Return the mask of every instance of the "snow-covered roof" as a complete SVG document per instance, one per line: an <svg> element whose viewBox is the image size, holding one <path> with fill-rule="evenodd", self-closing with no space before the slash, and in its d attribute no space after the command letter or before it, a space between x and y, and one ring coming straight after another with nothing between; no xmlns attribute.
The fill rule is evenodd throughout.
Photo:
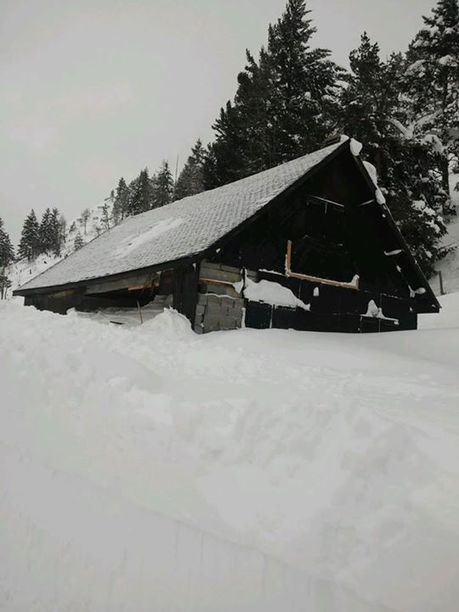
<svg viewBox="0 0 459 612"><path fill-rule="evenodd" d="M118 225L101 235L22 286L20 290L60 286L149 267L201 253L257 212L336 150L343 142L339 142L292 161L221 187L179 200L163 207L128 218Z"/></svg>

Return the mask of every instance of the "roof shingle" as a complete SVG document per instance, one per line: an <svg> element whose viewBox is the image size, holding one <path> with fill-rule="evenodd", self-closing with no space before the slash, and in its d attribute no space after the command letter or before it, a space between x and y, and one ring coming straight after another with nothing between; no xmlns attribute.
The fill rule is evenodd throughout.
<svg viewBox="0 0 459 612"><path fill-rule="evenodd" d="M343 143L336 143L292 161L221 187L179 200L161 208L155 209L126 219L120 224L101 235L22 286L20 290L58 286L145 268L200 253L253 215L337 149Z"/></svg>

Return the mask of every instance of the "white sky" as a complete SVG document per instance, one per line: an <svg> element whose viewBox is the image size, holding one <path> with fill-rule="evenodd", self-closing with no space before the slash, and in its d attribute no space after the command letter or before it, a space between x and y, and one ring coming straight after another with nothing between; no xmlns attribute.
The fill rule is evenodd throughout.
<svg viewBox="0 0 459 612"><path fill-rule="evenodd" d="M98 205L114 186L121 175L130 180L145 166L154 171L165 157L174 169L177 156L183 164L194 141L200 136L206 143L211 137L210 126L222 105L235 93L237 72L243 67L247 47L255 54L266 41L268 23L280 17L286 0L0 0L0 213L13 239L17 241L24 217L33 206L39 216L46 206L57 206L69 221L85 208ZM350 50L358 45L361 32L365 29L379 42L384 54L404 49L422 24L421 16L430 12L436 0L310 0L314 21L318 29L314 44L330 48L336 61L345 65Z"/></svg>

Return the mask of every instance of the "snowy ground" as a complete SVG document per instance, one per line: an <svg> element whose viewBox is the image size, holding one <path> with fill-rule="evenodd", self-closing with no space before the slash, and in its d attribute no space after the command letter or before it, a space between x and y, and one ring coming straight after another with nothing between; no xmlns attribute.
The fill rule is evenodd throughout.
<svg viewBox="0 0 459 612"><path fill-rule="evenodd" d="M458 293L443 297L443 314L424 316L421 331L366 336L246 330L195 336L184 319L169 311L138 327L118 326L72 314L65 317L22 307L19 299L0 304L0 609L9 612L62 611L267 610L293 610L317 612L456 611L459 589L459 297Z"/></svg>

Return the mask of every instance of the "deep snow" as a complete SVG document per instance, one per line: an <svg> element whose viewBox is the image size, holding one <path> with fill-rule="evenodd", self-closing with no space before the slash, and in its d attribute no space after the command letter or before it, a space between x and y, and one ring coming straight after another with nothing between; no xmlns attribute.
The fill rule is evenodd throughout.
<svg viewBox="0 0 459 612"><path fill-rule="evenodd" d="M362 336L247 329L196 336L183 318L169 310L140 326L113 326L73 313L64 317L23 307L19 299L0 304L0 609L9 611L92 610L265 610L449 612L457 611L459 550L459 293L443 297L444 312L423 317L421 331Z"/></svg>

